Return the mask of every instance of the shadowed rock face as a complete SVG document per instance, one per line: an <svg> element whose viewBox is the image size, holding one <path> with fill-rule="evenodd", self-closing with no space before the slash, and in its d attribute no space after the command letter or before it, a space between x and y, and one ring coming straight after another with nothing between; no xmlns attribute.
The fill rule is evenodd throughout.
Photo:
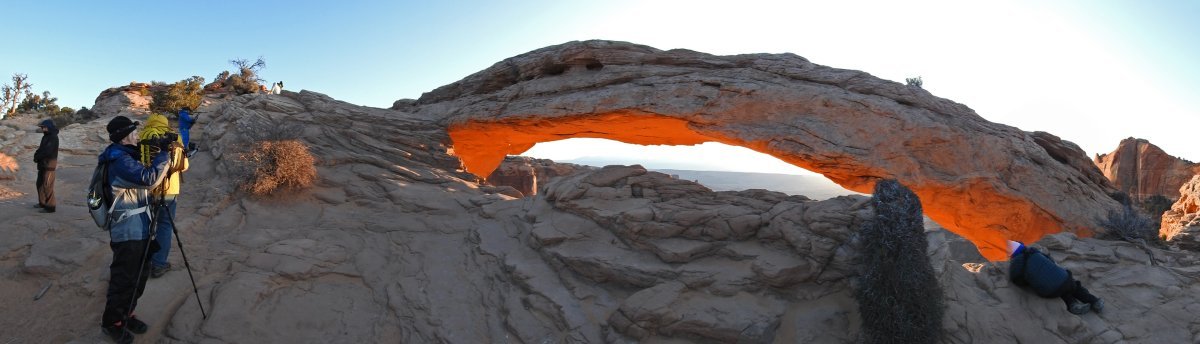
<svg viewBox="0 0 1200 344"><path fill-rule="evenodd" d="M574 137L605 138L633 144L689 145L713 141L750 148L821 174L850 190L866 193L880 178L895 178L919 195L928 216L975 243L987 258L1003 259L1004 239L1035 241L1044 234L1062 231L1087 233L1097 219L1118 205L1106 195L1112 189L1076 146L1051 135L1036 136L1012 127L986 121L966 106L934 96L923 90L874 77L864 72L824 67L792 54L762 54L718 56L684 50L665 51L624 42L586 41L552 46L507 59L462 80L427 93L415 101L398 101L394 108L439 120L448 127L455 151L470 172L487 177L507 154L518 154L538 143Z"/></svg>
<svg viewBox="0 0 1200 344"><path fill-rule="evenodd" d="M1094 162L1107 179L1112 181L1115 187L1137 200L1144 200L1155 195L1161 195L1173 200L1179 199L1179 188L1194 175L1200 173L1200 165L1168 154L1160 148L1143 139L1137 139L1132 137L1121 141L1120 145L1111 153L1096 156Z"/></svg>
<svg viewBox="0 0 1200 344"><path fill-rule="evenodd" d="M497 186L509 186L521 193L516 197L532 196L537 194L540 187L554 178L592 169L593 167L574 164L560 163L545 159L540 159L518 156L509 156L504 159L503 163L486 178L488 183Z"/></svg>

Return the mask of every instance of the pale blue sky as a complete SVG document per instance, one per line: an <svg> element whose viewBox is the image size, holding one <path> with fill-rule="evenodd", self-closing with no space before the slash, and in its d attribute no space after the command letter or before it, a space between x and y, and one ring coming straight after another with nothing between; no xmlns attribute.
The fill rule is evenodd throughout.
<svg viewBox="0 0 1200 344"><path fill-rule="evenodd" d="M196 74L209 79L229 67L228 59L264 57L268 62L262 76L270 82L282 80L288 90L308 89L356 104L387 108L395 99L412 98L520 53L572 40L603 39L630 41L662 49L683 48L717 54L793 52L821 65L861 70L892 81L920 75L932 93L970 106L987 119L1029 130L1045 130L1077 143L1091 154L1111 151L1123 137L1134 136L1150 139L1169 153L1200 161L1200 146L1193 139L1200 124L1200 1L1009 1L992 3L955 1L606 1L455 1L423 2L373 1L320 2L312 1L194 2L172 1L23 1L4 4L5 27L17 32L5 36L5 48L0 53L0 77L19 72L28 74L36 91L49 90L67 107L91 106L100 90L134 81L176 81ZM538 146L533 153L560 159L581 155L632 154L655 160L656 154L570 142Z"/></svg>

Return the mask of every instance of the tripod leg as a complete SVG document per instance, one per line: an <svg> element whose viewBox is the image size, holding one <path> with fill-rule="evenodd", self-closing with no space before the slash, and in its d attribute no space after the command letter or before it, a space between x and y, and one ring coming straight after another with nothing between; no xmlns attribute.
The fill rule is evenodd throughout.
<svg viewBox="0 0 1200 344"><path fill-rule="evenodd" d="M183 247L181 237L179 234L178 226L176 226L173 220L173 216L169 212L167 213L168 221L172 224L172 228L176 228L174 237L184 262L185 269L187 270L189 277L191 281L196 299L202 314L203 319L207 319L207 316L202 304L194 278L190 265Z"/></svg>

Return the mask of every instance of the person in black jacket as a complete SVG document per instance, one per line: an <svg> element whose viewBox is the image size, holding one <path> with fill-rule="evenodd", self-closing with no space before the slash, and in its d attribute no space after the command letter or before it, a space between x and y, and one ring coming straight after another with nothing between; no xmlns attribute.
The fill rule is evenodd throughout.
<svg viewBox="0 0 1200 344"><path fill-rule="evenodd" d="M47 213L54 213L56 210L56 202L54 196L54 188L55 172L57 165L57 159L59 143L58 134L58 130L51 119L47 119L39 123L39 130L43 135L39 147L34 154L34 162L36 163L38 174L36 182L36 186L38 195L38 203L35 207L43 209L41 211Z"/></svg>
<svg viewBox="0 0 1200 344"><path fill-rule="evenodd" d="M1029 287L1040 296L1048 298L1059 297L1064 301L1069 312L1078 315L1086 314L1089 310L1100 311L1105 307L1103 300L1093 295L1078 281L1074 279L1070 271L1059 266L1047 255L1034 248L1024 246L1021 242L1007 241L1011 259L1009 270L1010 280L1016 285Z"/></svg>

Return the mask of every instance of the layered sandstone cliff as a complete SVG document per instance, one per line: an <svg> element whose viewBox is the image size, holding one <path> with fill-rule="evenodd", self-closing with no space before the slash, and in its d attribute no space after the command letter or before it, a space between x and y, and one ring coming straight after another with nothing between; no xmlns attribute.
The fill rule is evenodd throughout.
<svg viewBox="0 0 1200 344"><path fill-rule="evenodd" d="M1117 148L1110 153L1097 155L1094 159L1095 164L1114 186L1136 200L1144 200L1155 195L1161 195L1172 200L1178 200L1180 187L1195 175L1200 173L1200 164L1170 155L1147 140L1130 137L1121 141Z"/></svg>
<svg viewBox="0 0 1200 344"><path fill-rule="evenodd" d="M98 117L109 117L119 115L130 117L148 115L150 106L153 99L152 95L156 88L165 88L162 86L153 86L149 84L133 82L128 85L109 88L101 92L97 97L91 110Z"/></svg>

